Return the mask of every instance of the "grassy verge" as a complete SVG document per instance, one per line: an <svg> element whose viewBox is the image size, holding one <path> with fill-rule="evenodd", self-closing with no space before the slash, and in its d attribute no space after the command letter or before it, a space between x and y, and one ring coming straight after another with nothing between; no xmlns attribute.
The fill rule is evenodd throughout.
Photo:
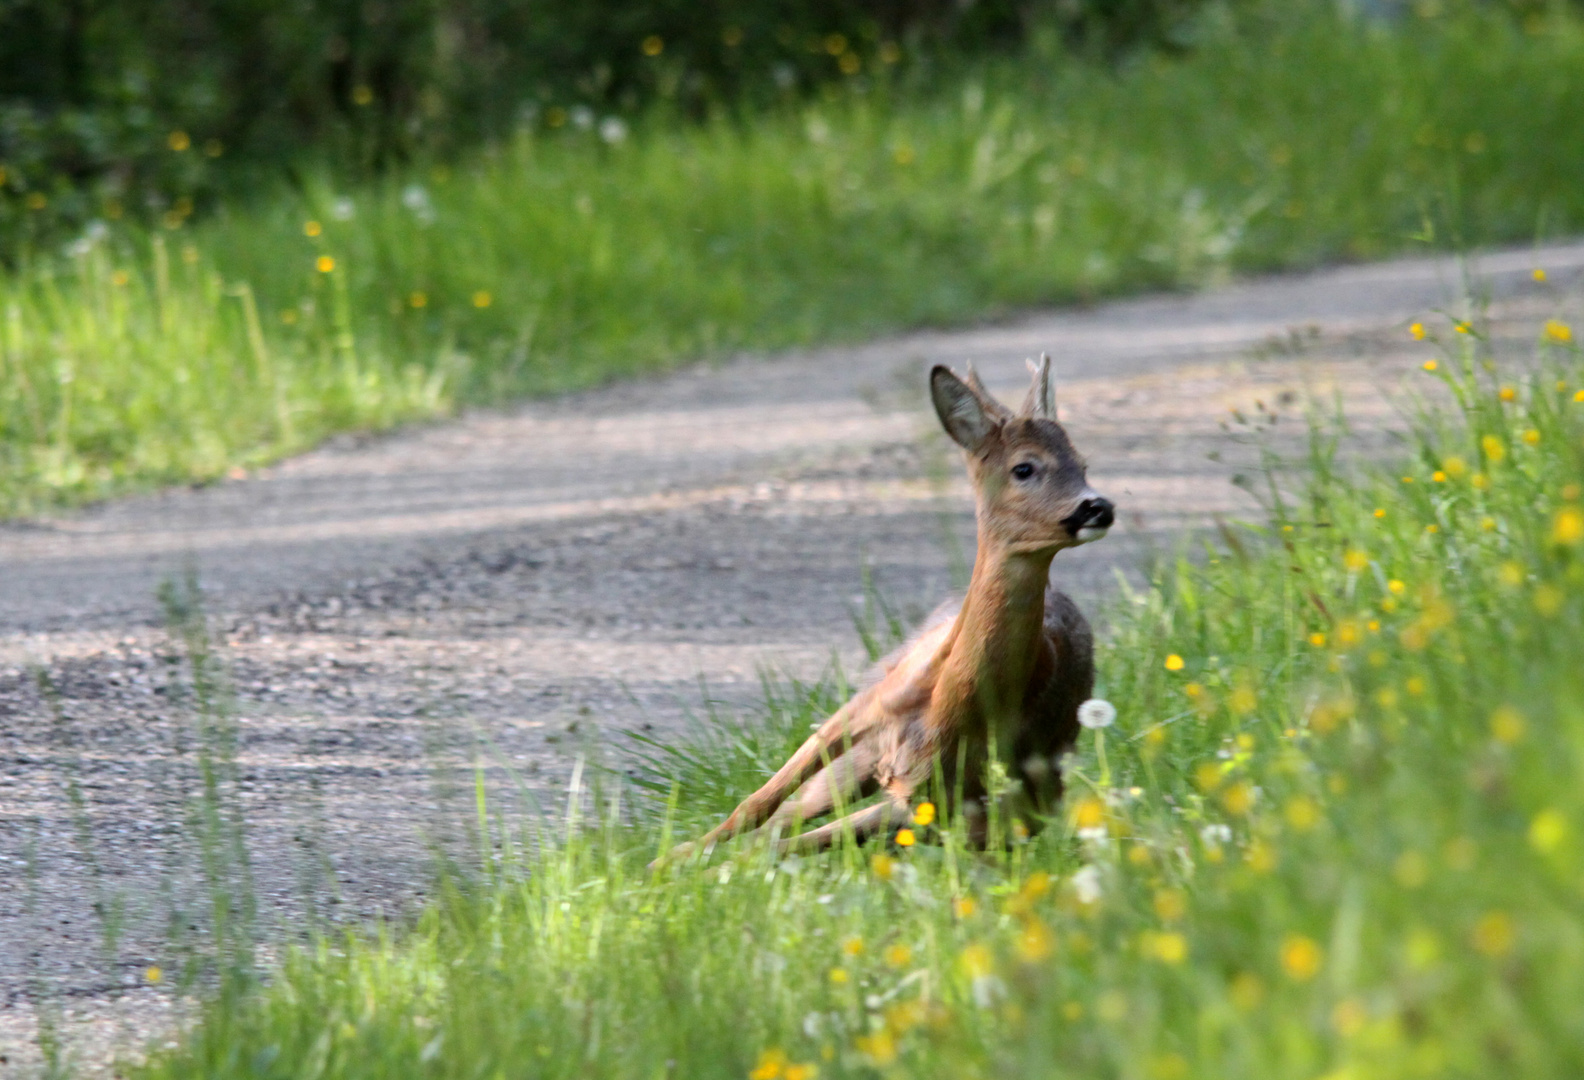
<svg viewBox="0 0 1584 1080"><path fill-rule="evenodd" d="M184 1046L143 1071L144 1077L723 1077L774 1080L877 1075L1177 1078L1568 1077L1584 1064L1584 682L1576 657L1584 614L1584 359L1555 323L1528 373L1496 373L1475 327L1449 337L1445 358L1421 378L1443 381L1458 405L1453 415L1424 414L1413 454L1389 474L1345 475L1319 446L1299 496L1274 502L1269 524L1229 530L1201 561L1176 564L1128 602L1100 657L1102 692L1118 709L1116 726L1084 736L1061 821L1000 853L970 853L951 826L920 824L930 843L778 861L747 844L654 878L642 866L678 832L693 832L761 778L835 698L828 687L773 703L769 726L724 730L713 742L655 758L669 802L626 814L612 803L525 846L495 825L505 855L493 870L434 905L407 933L329 942L290 957L267 990L243 1006L213 1010Z"/></svg>
<svg viewBox="0 0 1584 1080"><path fill-rule="evenodd" d="M701 356L827 340L1144 287L1203 284L1229 272L1386 254L1422 243L1472 244L1562 233L1584 226L1584 155L1574 121L1584 110L1584 28L1566 15L1520 27L1487 11L1386 22L1344 18L1330 2L1268 9L1235 25L1205 21L1192 51L1104 70L1051 49L958 75L929 92L902 95L880 83L744 122L679 125L658 116L632 130L598 120L516 139L453 166L412 172L353 190L315 174L292 190L188 224L177 206L159 237L115 228L92 230L62 255L38 254L0 283L0 513L14 513L141 484L207 478L305 446L333 431L383 426L475 401L576 387Z"/></svg>

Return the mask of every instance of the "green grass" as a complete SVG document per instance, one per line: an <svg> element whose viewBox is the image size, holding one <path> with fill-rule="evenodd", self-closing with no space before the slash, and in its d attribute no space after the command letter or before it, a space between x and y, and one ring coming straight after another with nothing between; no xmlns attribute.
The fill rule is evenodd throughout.
<svg viewBox="0 0 1584 1080"><path fill-rule="evenodd" d="M765 776L839 695L831 684L771 698L765 725L723 725L689 748L652 748L646 785L530 837L480 811L501 858L430 906L409 928L324 942L289 955L265 990L212 1009L184 1044L138 1074L155 1078L745 1077L995 1076L1333 1080L1397 1077L1575 1077L1584 1066L1584 687L1577 649L1584 625L1584 358L1557 324L1524 371L1496 371L1475 326L1454 335L1434 373L1456 404L1450 413L1422 412L1412 454L1388 472L1352 474L1337 464L1323 423L1297 495L1273 501L1269 523L1230 528L1198 558L1163 568L1146 590L1121 596L1099 659L1101 692L1118 707L1116 726L1083 736L1062 817L1034 839L975 854L949 826L909 849L842 848L817 858L779 860L749 842L652 876L643 864L675 838L698 831Z"/></svg>
<svg viewBox="0 0 1584 1080"><path fill-rule="evenodd" d="M589 129L525 135L443 167L416 169L353 189L310 167L295 186L182 223L157 238L120 226L86 237L68 254L37 253L0 281L0 513L19 513L146 484L209 478L304 447L337 430L375 428L473 403L572 388L705 356L844 338L1149 287L1197 286L1235 272L1377 256L1422 245L1467 245L1562 234L1584 226L1584 147L1575 134L1584 106L1584 27L1564 14L1523 31L1509 18L1481 11L1387 22L1348 20L1329 2L1256 9L1237 24L1209 17L1184 56L1139 56L1115 71L1039 46L1018 60L982 64L914 94L881 84L746 118L684 124L656 114L613 143Z"/></svg>

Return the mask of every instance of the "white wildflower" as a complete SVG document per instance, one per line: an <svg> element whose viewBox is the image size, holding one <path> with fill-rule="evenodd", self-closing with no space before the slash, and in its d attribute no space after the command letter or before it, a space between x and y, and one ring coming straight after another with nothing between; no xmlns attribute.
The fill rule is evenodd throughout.
<svg viewBox="0 0 1584 1080"><path fill-rule="evenodd" d="M1099 868L1094 865L1086 865L1076 872L1071 879L1075 894L1080 903L1091 904L1099 900L1101 895L1101 877Z"/></svg>
<svg viewBox="0 0 1584 1080"><path fill-rule="evenodd" d="M601 139L608 144L615 145L626 140L628 133L627 124L621 118L614 116L607 116L599 124L598 132Z"/></svg>
<svg viewBox="0 0 1584 1080"><path fill-rule="evenodd" d="M1203 844L1214 848L1231 842L1232 836L1231 828L1223 823L1205 825L1200 831L1200 836Z"/></svg>

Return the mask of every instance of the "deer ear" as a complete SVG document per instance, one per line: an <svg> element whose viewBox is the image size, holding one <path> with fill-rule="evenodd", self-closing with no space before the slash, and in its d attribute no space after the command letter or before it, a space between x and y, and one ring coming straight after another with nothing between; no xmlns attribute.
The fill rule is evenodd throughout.
<svg viewBox="0 0 1584 1080"><path fill-rule="evenodd" d="M1037 365L1034 361L1027 361L1031 377L1031 383L1022 407L1021 415L1035 418L1055 420L1057 417L1050 357L1043 352Z"/></svg>
<svg viewBox="0 0 1584 1080"><path fill-rule="evenodd" d="M947 367L938 364L932 370L930 379L931 396L938 415L948 435L963 448L971 452L977 452L997 426L997 420L993 418L982 399Z"/></svg>

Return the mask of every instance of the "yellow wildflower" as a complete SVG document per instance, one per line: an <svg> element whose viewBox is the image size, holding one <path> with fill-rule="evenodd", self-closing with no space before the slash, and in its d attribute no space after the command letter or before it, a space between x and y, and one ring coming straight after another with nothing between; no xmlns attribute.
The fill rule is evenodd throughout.
<svg viewBox="0 0 1584 1080"><path fill-rule="evenodd" d="M1514 925L1510 917L1503 911L1495 910L1485 914L1476 923L1471 936L1475 948L1486 955L1495 958L1505 955L1511 951L1516 937Z"/></svg>
<svg viewBox="0 0 1584 1080"><path fill-rule="evenodd" d="M1548 339L1553 342L1561 344L1571 341L1573 335L1572 330L1567 324L1553 318L1545 323L1545 333Z"/></svg>
<svg viewBox="0 0 1584 1080"><path fill-rule="evenodd" d="M1312 633L1308 636L1308 640L1311 645L1318 648L1326 646L1327 636L1322 632L1317 631Z"/></svg>
<svg viewBox="0 0 1584 1080"><path fill-rule="evenodd" d="M153 984L157 984L161 982L163 978L163 971L158 965L151 965L145 969L145 978L148 983Z"/></svg>
<svg viewBox="0 0 1584 1080"><path fill-rule="evenodd" d="M1425 329L1422 323L1416 321L1410 325L1409 332L1412 338L1417 341L1425 338Z"/></svg>
<svg viewBox="0 0 1584 1080"><path fill-rule="evenodd" d="M1528 445L1537 445L1540 441L1541 437L1541 433L1536 429L1531 428L1524 431L1522 435L1523 442Z"/></svg>
<svg viewBox="0 0 1584 1080"><path fill-rule="evenodd" d="M841 943L841 949L846 955L853 956L861 955L864 950L864 944L862 938L857 936L850 936Z"/></svg>
<svg viewBox="0 0 1584 1080"><path fill-rule="evenodd" d="M1240 715L1245 715L1253 711L1257 704L1257 695L1253 689L1245 685L1240 687L1233 691L1228 700L1233 711Z"/></svg>
<svg viewBox="0 0 1584 1080"><path fill-rule="evenodd" d="M1087 829L1099 827L1104 823L1105 815L1105 810L1103 802L1097 798L1090 796L1079 802L1074 813L1075 826L1079 829Z"/></svg>
<svg viewBox="0 0 1584 1080"><path fill-rule="evenodd" d="M333 257L326 255L321 255L316 260L315 265L317 270L321 273L328 274L334 270L336 263Z"/></svg>
<svg viewBox="0 0 1584 1080"><path fill-rule="evenodd" d="M992 973L994 966L993 957L989 949L985 945L976 943L968 946L964 949L960 957L960 963L965 973L971 978L981 978Z"/></svg>
<svg viewBox="0 0 1584 1080"><path fill-rule="evenodd" d="M492 303L492 296L490 292L485 290L474 291L472 298L473 307L480 309L488 308Z"/></svg>
<svg viewBox="0 0 1584 1080"><path fill-rule="evenodd" d="M845 968L838 966L830 969L828 973L828 977L830 982L835 985L846 985L850 980L850 974Z"/></svg>
<svg viewBox="0 0 1584 1080"><path fill-rule="evenodd" d="M1306 981L1314 977L1320 970L1323 965L1323 953L1320 946L1313 940L1301 934L1291 934L1284 941L1280 950L1280 960L1283 970L1292 978L1298 981Z"/></svg>
<svg viewBox="0 0 1584 1080"><path fill-rule="evenodd" d="M1504 705L1497 708L1492 715L1490 722L1491 734L1499 741L1509 745L1518 742L1524 735L1526 728L1525 719L1517 709L1510 705Z"/></svg>
<svg viewBox="0 0 1584 1080"><path fill-rule="evenodd" d="M1556 809L1548 809L1536 815L1529 828L1528 836L1531 846L1542 853L1549 854L1559 849L1566 838L1568 830L1568 824L1564 816Z"/></svg>
<svg viewBox="0 0 1584 1080"><path fill-rule="evenodd" d="M1320 819L1320 810L1314 800L1304 795L1297 795L1288 800L1284 808L1284 816L1290 826L1300 832L1308 831L1316 826Z"/></svg>
<svg viewBox="0 0 1584 1080"><path fill-rule="evenodd" d="M1240 781L1228 787L1221 797L1221 801L1229 813L1236 815L1243 815L1248 813L1253 807L1255 796L1253 788L1247 781Z"/></svg>
<svg viewBox="0 0 1584 1080"><path fill-rule="evenodd" d="M1553 542L1560 545L1576 545L1584 541L1584 511L1575 506L1567 506L1558 511L1553 521L1552 536Z"/></svg>
<svg viewBox="0 0 1584 1080"><path fill-rule="evenodd" d="M1542 268L1535 268L1532 272L1532 277L1535 282L1540 283L1544 283L1547 279L1546 271Z"/></svg>
<svg viewBox="0 0 1584 1080"><path fill-rule="evenodd" d="M306 236L311 238L320 236L322 232L322 226L317 220L308 220L303 227L303 231Z"/></svg>
<svg viewBox="0 0 1584 1080"><path fill-rule="evenodd" d="M1185 961L1188 951L1187 940L1182 934L1174 932L1165 932L1152 935L1148 943L1150 947L1148 951L1156 958L1165 963L1175 965Z"/></svg>
<svg viewBox="0 0 1584 1080"><path fill-rule="evenodd" d="M1361 571L1367 568L1369 564L1369 557L1366 552L1356 549L1350 549L1345 552L1343 561L1347 569L1354 572Z"/></svg>
<svg viewBox="0 0 1584 1080"><path fill-rule="evenodd" d="M913 817L914 824L925 828L934 822L936 815L936 808L932 802L922 802L915 810Z"/></svg>
<svg viewBox="0 0 1584 1080"><path fill-rule="evenodd" d="M891 1064L897 1056L896 1042L888 1028L870 1035L855 1037L854 1046L877 1066L885 1066Z"/></svg>
<svg viewBox="0 0 1584 1080"><path fill-rule="evenodd" d="M1029 919L1024 924L1015 941L1015 948L1020 959L1028 963L1037 963L1049 957L1055 951L1055 937L1050 928L1038 919Z"/></svg>
<svg viewBox="0 0 1584 1080"><path fill-rule="evenodd" d="M1383 508L1376 508L1373 515L1377 518L1384 518L1386 515L1386 510Z"/></svg>
<svg viewBox="0 0 1584 1080"><path fill-rule="evenodd" d="M897 845L905 848L911 846L917 841L914 832L908 828L902 828L897 831L894 838Z"/></svg>
<svg viewBox="0 0 1584 1080"><path fill-rule="evenodd" d="M1187 910L1186 898L1180 890L1167 888L1157 891L1154 897L1153 904L1156 913L1164 922L1174 922L1183 917Z"/></svg>
<svg viewBox="0 0 1584 1080"><path fill-rule="evenodd" d="M1496 464L1505 458L1505 446L1499 438L1493 435L1487 435L1481 438L1481 446L1487 459Z"/></svg>
<svg viewBox="0 0 1584 1080"><path fill-rule="evenodd" d="M1223 775L1221 767L1217 763L1210 761L1206 761L1197 766L1194 773L1195 781L1200 790L1207 793L1215 790L1220 784Z"/></svg>
<svg viewBox="0 0 1584 1080"><path fill-rule="evenodd" d="M969 897L959 897L952 900L952 909L955 916L961 919L965 919L973 915L977 906L975 901Z"/></svg>
<svg viewBox="0 0 1584 1080"><path fill-rule="evenodd" d="M892 877L895 866L895 861L886 855L877 853L871 859L871 869L876 876L882 880L888 880Z"/></svg>
<svg viewBox="0 0 1584 1080"><path fill-rule="evenodd" d="M788 1058L784 1051L777 1049L770 1049L762 1052L759 1057L757 1065L748 1074L749 1080L780 1080L784 1075L788 1063Z"/></svg>
<svg viewBox="0 0 1584 1080"><path fill-rule="evenodd" d="M1165 658L1164 665L1166 670L1174 672L1182 670L1185 665L1183 658L1179 655L1175 653L1171 653Z"/></svg>
<svg viewBox="0 0 1584 1080"><path fill-rule="evenodd" d="M883 953L883 958L886 964L893 968L900 968L906 966L912 958L911 948L904 944L894 943L886 947Z"/></svg>
<svg viewBox="0 0 1584 1080"><path fill-rule="evenodd" d="M1438 362L1434 358L1424 361L1422 368L1427 372L1433 372L1437 370L1438 366Z"/></svg>
<svg viewBox="0 0 1584 1080"><path fill-rule="evenodd" d="M173 152L184 152L190 148L191 144L190 136L184 131L178 130L171 132L167 138L167 145Z"/></svg>

